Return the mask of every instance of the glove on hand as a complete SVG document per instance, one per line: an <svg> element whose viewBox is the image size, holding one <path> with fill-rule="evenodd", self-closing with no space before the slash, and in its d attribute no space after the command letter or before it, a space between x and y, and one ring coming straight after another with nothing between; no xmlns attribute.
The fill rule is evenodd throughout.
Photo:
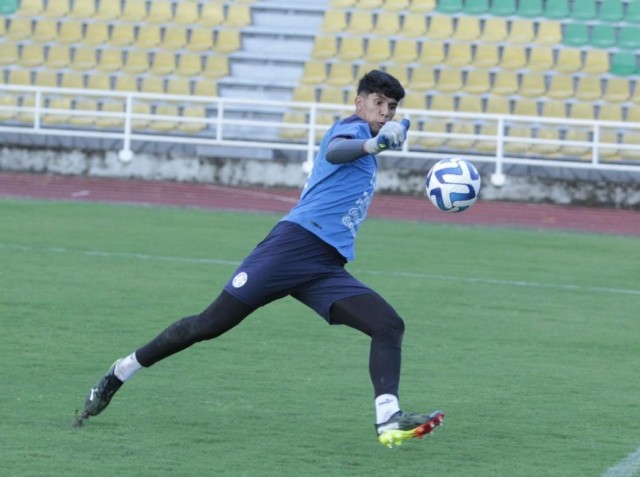
<svg viewBox="0 0 640 477"><path fill-rule="evenodd" d="M388 149L400 149L406 138L406 133L410 126L410 121L407 119L403 119L400 123L393 121L386 122L380 130L377 136L366 141L364 145L364 150L370 154L377 154Z"/></svg>

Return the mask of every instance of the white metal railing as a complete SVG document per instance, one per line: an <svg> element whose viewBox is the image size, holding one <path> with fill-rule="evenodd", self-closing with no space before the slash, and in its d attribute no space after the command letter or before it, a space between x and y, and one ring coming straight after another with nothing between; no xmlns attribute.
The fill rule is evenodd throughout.
<svg viewBox="0 0 640 477"><path fill-rule="evenodd" d="M215 97L208 97L30 86L0 85L0 133L9 133L82 138L107 138L123 141L119 156L124 163L133 159L133 142L148 142L301 151L306 155L305 169L309 168L317 151L319 138L328 127L327 115L351 114L351 106L309 103ZM389 151L384 155L430 160L437 159L446 154L494 164L493 182L498 185L504 182L504 166L508 164L601 170L640 172L640 123L579 120L493 114L477 114L409 109L400 109L398 114L414 121L408 140L400 151ZM511 125L564 128L587 131L586 140L546 139L507 135L507 127ZM472 121L495 124L495 132L479 134L457 134L415 127L417 123L430 120L451 121ZM515 155L507 155L508 145L514 143L583 148L589 152L588 157ZM44 99L60 97L122 102L123 111L83 110L70 106L59 109ZM480 152L472 150L438 149L427 150L418 143L429 139L446 141L461 140L495 142L495 150ZM600 141L603 128L626 131L638 138L637 143L608 142ZM157 110L137 111L136 106L149 103L180 105L172 115ZM101 128L92 121L89 125L74 124L73 118L84 117L100 120L113 119L116 126ZM282 122L280 114L289 111L304 113L307 120L303 122ZM203 116L190 116L182 109L186 106L205 108L208 113ZM11 99L20 96L34 98L31 104L13 104ZM269 113L266 118L241 116L243 111ZM154 122L156 126L138 129L134 126L136 121ZM299 131L295 139L281 133L285 131ZM613 150L615 154L603 157L602 150ZM629 160L619 160L627 152ZM243 131L248 137L237 138Z"/></svg>

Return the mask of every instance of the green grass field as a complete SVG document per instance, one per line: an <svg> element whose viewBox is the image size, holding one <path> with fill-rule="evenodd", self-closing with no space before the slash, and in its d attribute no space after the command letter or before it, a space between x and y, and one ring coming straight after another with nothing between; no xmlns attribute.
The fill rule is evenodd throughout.
<svg viewBox="0 0 640 477"><path fill-rule="evenodd" d="M369 220L362 228L352 272L387 298L406 320L401 402L407 411L445 410L445 426L433 435L390 450L377 443L373 427L373 398L367 372L368 339L346 327L333 327L289 297L257 311L239 327L215 341L200 344L135 376L119 393L107 411L78 430L72 427L74 411L82 406L87 391L116 358L129 353L178 318L201 311L215 297L236 266L271 227L279 216L164 208L11 200L0 200L0 345L2 361L0 396L0 470L6 476L146 475L161 476L229 475L246 476L600 476L640 446L640 320L640 238Z"/></svg>

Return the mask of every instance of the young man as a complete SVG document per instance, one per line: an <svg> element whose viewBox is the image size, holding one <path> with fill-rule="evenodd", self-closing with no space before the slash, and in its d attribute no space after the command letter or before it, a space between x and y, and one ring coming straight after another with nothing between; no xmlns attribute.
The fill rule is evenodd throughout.
<svg viewBox="0 0 640 477"><path fill-rule="evenodd" d="M392 307L377 293L353 277L345 269L345 264L354 259L354 242L359 228L365 218L375 190L377 164L375 155L385 150L399 148L405 140L409 122L405 119L401 123L392 121L399 103L406 93L400 83L389 74L375 70L360 78L355 103L355 114L334 124L323 138L317 158L297 205L279 221L265 239L249 254L211 305L201 313L178 320L148 343L115 363L97 385L91 389L83 411L77 418L76 425L104 410L117 390L141 368L148 368L159 361L200 341L212 339L230 330L256 309L274 300L290 295L314 310L331 325L344 324L362 332L371 337L369 369L375 396L376 429L380 443L391 447L413 437L422 437L441 424L445 414L439 411L428 414L405 413L400 410L398 395L404 322Z"/></svg>

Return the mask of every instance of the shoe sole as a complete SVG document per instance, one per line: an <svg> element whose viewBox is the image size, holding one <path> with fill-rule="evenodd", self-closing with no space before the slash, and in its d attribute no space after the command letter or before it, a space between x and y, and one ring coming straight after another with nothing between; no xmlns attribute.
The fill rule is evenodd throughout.
<svg viewBox="0 0 640 477"><path fill-rule="evenodd" d="M405 441L414 438L420 439L426 435L431 433L438 427L442 425L445 415L441 412L437 412L427 421L414 429L402 431L403 430L389 430L382 433L378 438L380 443L390 448L401 445Z"/></svg>

